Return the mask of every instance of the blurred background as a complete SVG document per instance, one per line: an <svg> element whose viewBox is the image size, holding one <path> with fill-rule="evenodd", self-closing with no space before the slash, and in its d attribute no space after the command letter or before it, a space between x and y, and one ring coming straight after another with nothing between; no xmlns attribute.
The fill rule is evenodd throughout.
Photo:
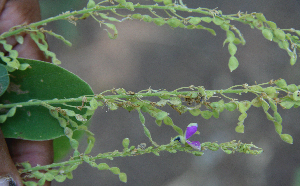
<svg viewBox="0 0 300 186"><path fill-rule="evenodd" d="M299 61L293 66L289 66L289 56L274 43L264 39L260 31L239 23L232 23L241 30L247 42L245 46L238 45L237 55L240 65L236 71L230 73L228 66L229 55L227 47L221 47L227 34L213 24L203 25L215 29L217 36L212 36L209 32L202 30L173 29L166 25L160 27L152 23L146 23L138 20L115 23L119 32L117 40L110 40L107 35L105 25L101 26L91 18L77 22L77 27L66 21L60 21L48 24L46 28L60 34L73 43L73 47L67 47L61 41L48 37L50 48L62 62L61 66L78 75L90 85L96 94L114 88L121 88L135 92L149 88L173 90L180 87L192 85L203 86L207 89L224 89L234 85L262 83L267 82L273 79L284 78L288 84L300 85ZM248 113L248 117L245 121L245 134L239 134L234 131L239 112L222 112L219 119L212 118L208 120L192 116L188 113L179 116L176 111L166 107L165 111L169 112L173 122L184 130L189 123L194 122L198 123L201 135L193 136L193 140L198 140L202 142L210 141L227 142L235 139L247 143L252 143L264 149L263 154L255 156L236 153L230 156L220 150L215 152L205 151L203 156L197 157L190 154L180 153L172 154L165 152L157 156L153 154L102 161L111 166L118 166L122 172L127 173L128 181L126 185L135 186L193 186L197 185L210 186L228 185L232 186L239 185L285 185L300 186L300 140L299 109L279 110L283 119L283 132L292 135L294 139L293 145L283 142L277 134L271 121L267 120L261 108L251 107ZM130 145L136 145L143 143L150 144L144 133L138 117L138 113L119 109L115 111L110 111L105 107L97 110L92 120L91 130L96 136L97 141L91 155L117 150L122 150L122 141L125 137L130 139ZM225 14L234 14L238 12L262 12L268 20L276 22L279 28L291 28L300 29L300 0L233 0L229 1L219 0L208 1L190 0L182 0L190 8L204 7L212 9L217 8ZM113 174L109 171L99 171L83 163L73 174L74 178L63 183L53 182L53 186L93 185L120 186L126 184L119 181L118 176ZM41 5L43 18L54 16L69 10L79 10L86 6L87 0L42 0ZM146 125L151 132L153 139L160 144L169 143L170 138L176 136L176 132L168 126L157 127L154 119L145 115L146 119ZM150 4L153 2L141 0L139 4ZM144 10L140 13L150 15L149 11ZM254 97L248 96L250 101Z"/></svg>

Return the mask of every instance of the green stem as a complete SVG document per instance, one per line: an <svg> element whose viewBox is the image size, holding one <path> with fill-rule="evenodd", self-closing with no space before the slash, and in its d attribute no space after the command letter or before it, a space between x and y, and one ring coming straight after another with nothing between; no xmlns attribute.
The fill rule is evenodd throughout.
<svg viewBox="0 0 300 186"><path fill-rule="evenodd" d="M141 98L146 97L160 97L164 95L176 96L181 95L185 95L189 94L193 92L199 92L197 91L173 91L171 92L163 92L149 93L151 92L143 93L137 93L133 95L106 95L98 94L100 95L86 97L86 101L90 101L94 98L98 100L115 99L127 99L135 97ZM80 98L57 99L51 100L31 100L27 102L23 102L7 104L2 104L0 105L0 109L5 108L19 107L32 106L39 106L43 104L41 103L52 104L62 104L66 103L75 102L81 103L83 99L83 97L78 97ZM231 93L238 94L250 92L252 91L248 89L228 89L224 90L206 90L212 92L216 94L222 94Z"/></svg>
<svg viewBox="0 0 300 186"><path fill-rule="evenodd" d="M16 29L12 31L6 32L0 35L0 39L4 39L11 36L20 34L22 32L31 27L35 28L42 25L47 25L47 23L52 22L58 20L66 19L70 16L75 16L93 12L96 11L104 11L116 9L126 9L124 6L120 5L114 5L112 6L97 6L93 8L89 9L83 9L83 10L64 13L54 17L51 17L47 19L27 25L21 26L20 28L14 27L18 29ZM152 9L169 10L174 9L172 10L194 13L198 13L206 15L213 16L211 12L207 11L203 11L203 9L199 8L197 9L187 8L180 6L171 6L147 5L143 5L137 4L133 6L136 9ZM248 22L235 17L223 15L219 15L219 16L225 18L223 19L228 19L238 21L244 23L248 23Z"/></svg>

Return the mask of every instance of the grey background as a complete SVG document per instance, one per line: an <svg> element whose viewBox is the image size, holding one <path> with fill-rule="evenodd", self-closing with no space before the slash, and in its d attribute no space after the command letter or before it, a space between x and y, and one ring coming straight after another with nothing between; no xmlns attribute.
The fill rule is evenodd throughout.
<svg viewBox="0 0 300 186"><path fill-rule="evenodd" d="M215 29L217 33L216 37L203 30L173 29L166 25L158 28L155 24L134 20L116 24L119 34L116 40L109 40L104 25L100 28L98 23L90 18L83 21L79 21L76 27L65 20L50 24L46 27L63 35L73 43L73 47L69 48L53 38L48 37L51 50L55 52L63 62L61 66L80 76L84 80L91 85L95 93L114 88L124 88L135 92L149 88L173 90L180 87L192 85L198 86L203 85L207 89L224 89L234 85L248 83L249 85L267 82L272 79L285 78L289 84L300 84L299 61L293 66L289 66L289 58L286 52L278 48L277 44L270 42L263 38L261 32L246 25L234 23L242 32L247 42L245 46L238 45L237 56L241 65L234 72L230 73L228 67L229 56L227 48L221 46L227 34L211 23L205 25ZM119 168L128 175L128 185L133 186L144 185L183 186L246 185L297 185L295 180L300 179L300 140L299 113L297 109L285 110L279 109L283 119L283 133L291 134L294 139L294 144L290 145L282 141L276 133L272 122L268 121L260 108L250 108L245 124L245 134L239 134L234 131L237 122L238 112L222 112L219 119L212 118L207 121L201 117L194 117L187 113L179 116L176 111L166 107L175 124L184 129L190 122L198 122L201 135L192 138L201 142L210 141L226 142L234 139L249 143L252 142L265 150L261 155L255 156L240 154L228 155L220 150L216 152L206 151L203 157L196 157L190 154L180 153L172 154L165 152L158 157L152 154L126 158L117 158L112 161L102 161ZM144 133L136 112L129 113L124 110L110 111L105 107L97 110L92 122L90 130L96 134L97 142L91 154L122 149L122 140L128 136L133 146L144 142L150 145ZM229 1L219 0L210 1L184 0L188 7L197 8L197 7L218 8L225 14L233 14L239 11L246 12L263 12L267 19L275 22L279 28L291 28L300 29L300 3L296 0L233 0ZM99 171L84 164L74 171L74 179L61 183L53 182L53 185L124 185L117 176L108 171ZM87 1L67 0L63 1L53 0L40 1L44 18L55 15L68 10L77 10L86 5ZM176 134L169 126L158 127L155 123L153 118L146 117L146 124L152 133L154 140L160 144L168 143ZM252 100L251 96L241 98ZM148 10L141 13L150 15Z"/></svg>

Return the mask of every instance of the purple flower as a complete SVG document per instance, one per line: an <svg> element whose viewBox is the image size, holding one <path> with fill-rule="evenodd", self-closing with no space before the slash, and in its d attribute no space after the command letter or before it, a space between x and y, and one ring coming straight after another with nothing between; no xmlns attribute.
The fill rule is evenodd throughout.
<svg viewBox="0 0 300 186"><path fill-rule="evenodd" d="M198 124L196 123L190 123L187 127L186 131L185 132L184 136L179 136L174 139L174 141L177 140L183 144L187 143L190 146L195 149L200 150L201 150L201 145L199 141L190 141L188 140L191 136L197 132Z"/></svg>

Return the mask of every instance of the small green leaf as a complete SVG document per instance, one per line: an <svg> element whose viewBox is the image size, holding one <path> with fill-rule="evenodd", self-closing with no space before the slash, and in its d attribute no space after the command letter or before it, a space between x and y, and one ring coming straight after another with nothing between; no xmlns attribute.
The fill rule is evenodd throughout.
<svg viewBox="0 0 300 186"><path fill-rule="evenodd" d="M139 118L142 124L144 125L145 123L145 118L140 110L138 110L139 116Z"/></svg>
<svg viewBox="0 0 300 186"><path fill-rule="evenodd" d="M275 83L279 88L287 89L285 88L287 88L287 84L285 80L283 79L278 79L280 80L276 80Z"/></svg>
<svg viewBox="0 0 300 186"><path fill-rule="evenodd" d="M235 34L231 31L227 31L226 33L227 35L227 39L229 42L233 42L235 38Z"/></svg>
<svg viewBox="0 0 300 186"><path fill-rule="evenodd" d="M182 24L181 21L176 18L172 18L168 20L167 21L168 25L174 28L176 28Z"/></svg>
<svg viewBox="0 0 300 186"><path fill-rule="evenodd" d="M274 29L274 34L277 39L278 37L278 39L283 41L284 39L285 41L285 32L283 30L277 29L275 31Z"/></svg>
<svg viewBox="0 0 300 186"><path fill-rule="evenodd" d="M85 154L89 154L94 146L95 140L95 139L93 136L89 136L88 139L88 145L84 153Z"/></svg>
<svg viewBox="0 0 300 186"><path fill-rule="evenodd" d="M210 23L212 20L212 18L210 17L201 17L201 20L207 23Z"/></svg>
<svg viewBox="0 0 300 186"><path fill-rule="evenodd" d="M253 106L257 107L261 107L262 105L261 99L259 97L255 97L257 98L254 98L251 102Z"/></svg>
<svg viewBox="0 0 300 186"><path fill-rule="evenodd" d="M94 111L96 108L97 110L98 104L97 100L93 98L89 103L91 107Z"/></svg>
<svg viewBox="0 0 300 186"><path fill-rule="evenodd" d="M164 5L171 5L173 3L172 0L163 0Z"/></svg>
<svg viewBox="0 0 300 186"><path fill-rule="evenodd" d="M117 167L111 167L109 170L114 174L120 174L120 169Z"/></svg>
<svg viewBox="0 0 300 186"><path fill-rule="evenodd" d="M279 103L283 108L288 109L292 108L295 104L291 99L290 101L286 100L288 101L283 101Z"/></svg>
<svg viewBox="0 0 300 186"><path fill-rule="evenodd" d="M230 103L225 103L225 105L224 105L226 110L230 111L234 111L237 107L237 104L233 102L228 102Z"/></svg>
<svg viewBox="0 0 300 186"><path fill-rule="evenodd" d="M196 25L201 22L201 18L199 17L191 17L188 22L191 24Z"/></svg>
<svg viewBox="0 0 300 186"><path fill-rule="evenodd" d="M20 163L23 167L25 169L30 169L31 168L31 164L27 162L22 162L24 163Z"/></svg>
<svg viewBox="0 0 300 186"><path fill-rule="evenodd" d="M158 120L162 120L169 115L167 112L161 111L157 113L153 116Z"/></svg>
<svg viewBox="0 0 300 186"><path fill-rule="evenodd" d="M12 107L8 112L6 115L8 116L6 117L11 117L15 115L16 111L16 107Z"/></svg>
<svg viewBox="0 0 300 186"><path fill-rule="evenodd" d="M101 23L105 25L106 25L106 26L114 31L114 34L113 35L105 29L107 32L110 39L116 39L118 36L118 32L114 24L108 23Z"/></svg>
<svg viewBox="0 0 300 186"><path fill-rule="evenodd" d="M58 182L64 182L66 178L66 175L60 175L62 174L55 176L54 179Z"/></svg>
<svg viewBox="0 0 300 186"><path fill-rule="evenodd" d="M293 99L296 101L300 101L300 91L295 91L293 94Z"/></svg>
<svg viewBox="0 0 300 186"><path fill-rule="evenodd" d="M144 126L144 132L146 136L150 139L152 139L151 136L151 134L149 130Z"/></svg>
<svg viewBox="0 0 300 186"><path fill-rule="evenodd" d="M132 17L131 18L135 19L139 19L140 20L144 17L140 14L134 14L130 16Z"/></svg>
<svg viewBox="0 0 300 186"><path fill-rule="evenodd" d="M33 181L27 181L23 183L26 185L24 186L37 186L39 184Z"/></svg>
<svg viewBox="0 0 300 186"><path fill-rule="evenodd" d="M128 148L130 142L129 138L125 138L124 140L123 138L122 144L124 148Z"/></svg>
<svg viewBox="0 0 300 186"><path fill-rule="evenodd" d="M264 89L264 92L269 95L276 93L276 91L275 87L268 87Z"/></svg>
<svg viewBox="0 0 300 186"><path fill-rule="evenodd" d="M267 40L272 41L273 37L273 34L271 30L269 29L263 29L262 32L263 35Z"/></svg>
<svg viewBox="0 0 300 186"><path fill-rule="evenodd" d="M24 37L20 35L15 35L15 36L16 41L20 44L23 44L24 40Z"/></svg>
<svg viewBox="0 0 300 186"><path fill-rule="evenodd" d="M239 116L238 120L240 121L244 121L247 116L247 113L243 113Z"/></svg>
<svg viewBox="0 0 300 186"><path fill-rule="evenodd" d="M199 116L197 115L201 114L201 110L199 109L193 109L188 111L194 116Z"/></svg>
<svg viewBox="0 0 300 186"><path fill-rule="evenodd" d="M237 49L236 45L231 42L228 44L228 49L231 56L234 56L236 53Z"/></svg>
<svg viewBox="0 0 300 186"><path fill-rule="evenodd" d="M298 87L294 84L291 84L287 86L287 90L288 90L293 93L293 92L298 91Z"/></svg>
<svg viewBox="0 0 300 186"><path fill-rule="evenodd" d="M274 122L275 127L275 131L279 134L283 133L282 132L282 125L277 122Z"/></svg>
<svg viewBox="0 0 300 186"><path fill-rule="evenodd" d="M256 13L255 16L260 20L264 22L266 22L267 21L265 17L262 13Z"/></svg>
<svg viewBox="0 0 300 186"><path fill-rule="evenodd" d="M262 106L264 111L267 112L270 107L268 103L263 99L262 102Z"/></svg>
<svg viewBox="0 0 300 186"><path fill-rule="evenodd" d="M207 110L206 111L202 111L201 114L201 115L204 119L208 119L212 116L212 112L211 112Z"/></svg>
<svg viewBox="0 0 300 186"><path fill-rule="evenodd" d="M244 133L244 125L238 125L237 127L236 125L235 131L238 133Z"/></svg>
<svg viewBox="0 0 300 186"><path fill-rule="evenodd" d="M268 99L269 103L269 104L271 108L274 112L277 112L277 106L273 100L272 99Z"/></svg>
<svg viewBox="0 0 300 186"><path fill-rule="evenodd" d="M278 112L274 112L274 116L275 120L279 123L277 124L280 124L282 123L282 118Z"/></svg>
<svg viewBox="0 0 300 186"><path fill-rule="evenodd" d="M162 124L162 120L158 120L156 119L155 121L158 126L161 126Z"/></svg>
<svg viewBox="0 0 300 186"><path fill-rule="evenodd" d="M293 139L291 135L287 134L280 134L281 139L286 142L290 144L293 144Z"/></svg>
<svg viewBox="0 0 300 186"><path fill-rule="evenodd" d="M218 25L222 25L224 22L224 20L218 17L214 17L213 20L214 24Z"/></svg>
<svg viewBox="0 0 300 186"><path fill-rule="evenodd" d="M148 22L152 22L152 20L153 20L151 16L147 15L145 15L142 17L143 21Z"/></svg>
<svg viewBox="0 0 300 186"><path fill-rule="evenodd" d="M228 65L231 72L236 69L239 65L239 63L236 57L235 56L231 56L229 60L229 64Z"/></svg>
<svg viewBox="0 0 300 186"><path fill-rule="evenodd" d="M126 173L120 173L119 176L120 181L125 182L123 183L127 183L127 177Z"/></svg>
<svg viewBox="0 0 300 186"><path fill-rule="evenodd" d="M182 129L175 125L172 126L175 131L178 132L179 135L183 135L183 133Z"/></svg>
<svg viewBox="0 0 300 186"><path fill-rule="evenodd" d="M221 24L220 26L223 30L228 31L230 27L229 24L225 23Z"/></svg>
<svg viewBox="0 0 300 186"><path fill-rule="evenodd" d="M94 8L96 4L95 4L94 0L89 0L88 5L87 3L87 8L90 9L90 8Z"/></svg>
<svg viewBox="0 0 300 186"><path fill-rule="evenodd" d="M128 10L133 11L135 10L134 7L133 3L131 2L127 2L126 1L125 6Z"/></svg>
<svg viewBox="0 0 300 186"><path fill-rule="evenodd" d="M100 170L108 170L110 167L105 163L101 163L96 167Z"/></svg>
<svg viewBox="0 0 300 186"><path fill-rule="evenodd" d="M154 18L153 21L156 25L161 26L165 24L167 22L162 18Z"/></svg>
<svg viewBox="0 0 300 186"><path fill-rule="evenodd" d="M163 119L163 120L165 124L166 125L170 125L170 126L174 125L172 119L168 116Z"/></svg>

